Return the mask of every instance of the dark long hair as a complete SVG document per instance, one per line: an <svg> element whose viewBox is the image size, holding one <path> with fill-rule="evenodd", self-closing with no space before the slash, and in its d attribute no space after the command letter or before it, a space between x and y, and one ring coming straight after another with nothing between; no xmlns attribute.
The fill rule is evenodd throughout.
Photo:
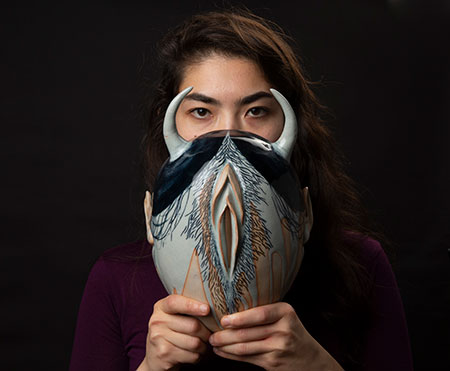
<svg viewBox="0 0 450 371"><path fill-rule="evenodd" d="M303 186L309 186L313 207L314 223L301 268L295 284L287 298L294 306L305 327L314 335L314 322L323 321L339 335L342 346L342 363L348 365L357 361L368 310L368 282L367 273L359 261L360 245L358 241L367 236L381 238L369 228L367 214L360 201L360 197L352 180L345 174L343 156L321 118L324 107L320 104L313 91L314 84L306 77L292 39L287 36L279 26L243 8L204 13L193 16L168 32L158 45L160 69L159 78L155 83L146 102L146 127L142 144L145 160L144 174L147 187L152 192L157 172L168 156L162 133L162 122L167 106L177 93L185 68L213 54L246 58L257 63L262 69L267 80L289 100L297 115L299 126L299 133L292 159L292 163ZM297 303L294 293L301 292L302 303Z"/></svg>

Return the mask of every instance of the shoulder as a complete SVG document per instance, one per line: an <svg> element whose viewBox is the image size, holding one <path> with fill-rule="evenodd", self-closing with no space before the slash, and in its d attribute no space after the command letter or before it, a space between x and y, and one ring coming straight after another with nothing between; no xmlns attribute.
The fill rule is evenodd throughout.
<svg viewBox="0 0 450 371"><path fill-rule="evenodd" d="M351 232L346 232L344 236L344 241L355 246L355 249L358 255L358 259L360 264L373 276L374 272L379 264L391 267L390 266L389 260L380 242L368 236Z"/></svg>
<svg viewBox="0 0 450 371"><path fill-rule="evenodd" d="M155 266L152 258L151 247L146 240L127 243L116 246L105 251L98 257L91 270L88 281L91 287L94 287L113 298L117 305L123 304L125 301L137 299L145 292L146 294L153 293L156 299L162 296L165 292L161 282L157 274Z"/></svg>
<svg viewBox="0 0 450 371"><path fill-rule="evenodd" d="M143 260L147 259L151 256L151 252L152 246L145 240L140 240L131 242L115 246L106 250L100 255L99 259L104 260L122 262L129 262L137 260Z"/></svg>
<svg viewBox="0 0 450 371"><path fill-rule="evenodd" d="M129 273L138 268L142 268L142 266L153 267L153 262L151 256L151 246L145 241L137 241L120 245L107 249L97 258L90 272L90 279L111 279L117 276L122 277L121 281L128 276Z"/></svg>
<svg viewBox="0 0 450 371"><path fill-rule="evenodd" d="M371 370L391 369L412 370L412 360L407 326L401 297L396 278L389 260L380 242L369 237L353 236L351 240L357 243L361 263L367 271L370 281L367 293L368 297L368 307L370 315L366 335L366 343L363 352L363 362L366 368Z"/></svg>
<svg viewBox="0 0 450 371"><path fill-rule="evenodd" d="M344 238L348 243L353 244L358 255L358 261L367 273L367 275L373 287L390 287L398 290L395 274L390 261L383 247L380 242L370 237L355 233L350 232L346 232Z"/></svg>
<svg viewBox="0 0 450 371"><path fill-rule="evenodd" d="M148 320L152 313L154 304L167 294L156 272L151 255L151 246L145 241L137 241L110 248L100 255L92 266L84 291L79 310L76 332L72 353L71 370L115 369L119 370L128 369L128 364L135 370L145 355L145 342L148 326Z"/></svg>

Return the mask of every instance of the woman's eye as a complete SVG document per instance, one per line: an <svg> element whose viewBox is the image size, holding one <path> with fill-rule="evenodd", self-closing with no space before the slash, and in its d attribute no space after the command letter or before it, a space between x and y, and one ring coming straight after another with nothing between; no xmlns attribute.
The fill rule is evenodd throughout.
<svg viewBox="0 0 450 371"><path fill-rule="evenodd" d="M247 111L247 114L251 116L252 117L260 117L265 115L268 111L268 110L263 107L253 107Z"/></svg>
<svg viewBox="0 0 450 371"><path fill-rule="evenodd" d="M208 114L210 114L210 112L208 109L202 108L196 108L190 111L194 116L194 117L202 119L203 118L207 117Z"/></svg>

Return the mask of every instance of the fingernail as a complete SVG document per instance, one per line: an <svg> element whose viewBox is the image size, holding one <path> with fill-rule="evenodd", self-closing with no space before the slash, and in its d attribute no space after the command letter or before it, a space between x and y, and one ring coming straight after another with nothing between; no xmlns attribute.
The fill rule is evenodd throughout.
<svg viewBox="0 0 450 371"><path fill-rule="evenodd" d="M226 316L227 317L223 317L221 321L223 326L227 326L231 325L231 321L230 317Z"/></svg>
<svg viewBox="0 0 450 371"><path fill-rule="evenodd" d="M213 347L215 344L215 343L213 335L211 337L210 335L209 342Z"/></svg>
<svg viewBox="0 0 450 371"><path fill-rule="evenodd" d="M208 306L205 304L201 304L199 308L201 312L206 313L208 310Z"/></svg>

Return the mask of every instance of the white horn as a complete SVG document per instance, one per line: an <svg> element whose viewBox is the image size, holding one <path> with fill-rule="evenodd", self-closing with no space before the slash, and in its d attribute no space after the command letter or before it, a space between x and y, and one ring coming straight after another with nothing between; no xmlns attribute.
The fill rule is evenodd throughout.
<svg viewBox="0 0 450 371"><path fill-rule="evenodd" d="M163 134L166 145L170 155L170 163L178 158L190 147L191 143L183 139L178 133L176 127L176 123L175 118L177 110L182 101L185 97L193 88L192 86L187 88L181 92L172 100L167 109L164 120L163 127Z"/></svg>
<svg viewBox="0 0 450 371"><path fill-rule="evenodd" d="M277 141L273 145L274 150L280 155L288 161L290 161L290 157L296 142L298 130L296 117L294 112L290 104L286 98L282 94L276 90L272 88L270 90L273 95L280 105L283 111L285 119L283 131L281 135Z"/></svg>

